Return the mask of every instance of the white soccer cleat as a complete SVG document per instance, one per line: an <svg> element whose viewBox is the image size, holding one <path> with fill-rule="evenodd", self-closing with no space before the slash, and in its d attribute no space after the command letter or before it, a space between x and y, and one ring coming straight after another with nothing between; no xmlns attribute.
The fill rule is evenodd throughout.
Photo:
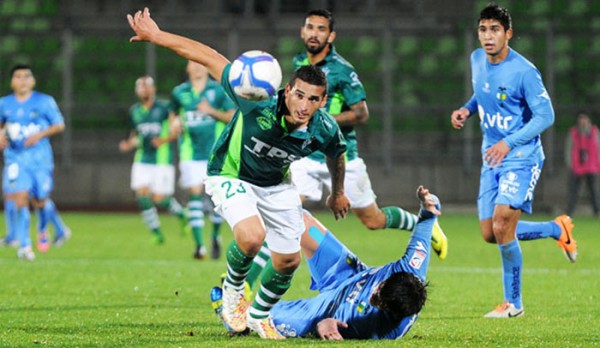
<svg viewBox="0 0 600 348"><path fill-rule="evenodd" d="M239 291L224 286L223 291L223 296L222 300L223 304L223 309L222 314L224 322L235 332L243 332L247 327L247 313L249 304L245 297L243 289Z"/></svg>
<svg viewBox="0 0 600 348"><path fill-rule="evenodd" d="M17 251L17 255L19 259L29 261L34 261L35 259L35 255L30 246L28 247L19 248Z"/></svg>
<svg viewBox="0 0 600 348"><path fill-rule="evenodd" d="M513 318L520 317L524 315L524 308L518 309L510 302L507 301L497 306L497 307L492 311L483 316L486 318Z"/></svg>
<svg viewBox="0 0 600 348"><path fill-rule="evenodd" d="M271 316L269 315L268 317L260 319L252 318L248 312L247 319L247 326L253 331L257 332L259 336L263 339L281 340L287 338L279 333L274 324Z"/></svg>

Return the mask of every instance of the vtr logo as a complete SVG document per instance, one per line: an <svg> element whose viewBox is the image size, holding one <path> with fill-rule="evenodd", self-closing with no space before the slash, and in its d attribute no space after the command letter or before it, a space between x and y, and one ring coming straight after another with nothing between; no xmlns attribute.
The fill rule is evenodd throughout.
<svg viewBox="0 0 600 348"><path fill-rule="evenodd" d="M253 147L247 146L249 145L244 145L244 148L252 153L258 157L262 157L277 158L282 159L284 163L290 163L296 160L300 159L300 157L289 153L279 148L270 145L252 136L251 140L255 143Z"/></svg>
<svg viewBox="0 0 600 348"><path fill-rule="evenodd" d="M480 105L479 110L480 120L485 128L490 128L509 129L509 122L515 117L511 116L503 116L498 112L493 115L486 113L484 109Z"/></svg>

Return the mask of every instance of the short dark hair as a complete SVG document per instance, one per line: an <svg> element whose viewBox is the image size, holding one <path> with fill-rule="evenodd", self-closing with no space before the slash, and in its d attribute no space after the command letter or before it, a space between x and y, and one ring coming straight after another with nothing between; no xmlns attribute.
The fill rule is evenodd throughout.
<svg viewBox="0 0 600 348"><path fill-rule="evenodd" d="M379 296L384 310L390 312L398 318L409 316L416 314L420 311L425 303L427 296L427 288L428 284L423 282L420 278L411 273L405 272L396 272L384 281L379 291Z"/></svg>
<svg viewBox="0 0 600 348"><path fill-rule="evenodd" d="M317 86L324 86L324 95L326 94L327 88L327 80L326 76L321 69L314 65L307 65L301 67L294 72L291 78L289 83L290 87L294 87L296 79L299 79L309 84Z"/></svg>
<svg viewBox="0 0 600 348"><path fill-rule="evenodd" d="M29 65L25 64L16 64L11 68L10 73L11 78L13 77L15 72L18 70L30 70L32 73L32 69Z"/></svg>
<svg viewBox="0 0 600 348"><path fill-rule="evenodd" d="M316 16L326 18L329 22L329 29L332 33L334 30L334 22L333 14L329 10L323 9L315 9L310 11L306 14L305 19L312 16Z"/></svg>
<svg viewBox="0 0 600 348"><path fill-rule="evenodd" d="M479 24L481 20L491 19L499 21L502 25L504 27L505 31L512 28L512 21L511 16L507 9L503 8L498 5L494 3L489 3L480 13L478 24Z"/></svg>

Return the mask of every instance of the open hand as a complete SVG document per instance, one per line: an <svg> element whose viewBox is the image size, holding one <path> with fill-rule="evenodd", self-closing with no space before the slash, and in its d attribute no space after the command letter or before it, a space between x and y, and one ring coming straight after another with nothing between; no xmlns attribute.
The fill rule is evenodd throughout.
<svg viewBox="0 0 600 348"><path fill-rule="evenodd" d="M142 11L137 11L133 16L128 13L127 18L130 26L134 31L137 35L130 37L130 42L143 41L152 41L152 38L160 32L159 28L155 21L150 17L150 13L147 7Z"/></svg>

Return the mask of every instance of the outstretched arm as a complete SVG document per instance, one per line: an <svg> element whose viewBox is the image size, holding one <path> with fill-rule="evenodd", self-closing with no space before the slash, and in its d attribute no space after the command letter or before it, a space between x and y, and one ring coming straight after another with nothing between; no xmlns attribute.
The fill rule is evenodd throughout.
<svg viewBox="0 0 600 348"><path fill-rule="evenodd" d="M160 46L168 48L183 57L206 66L210 74L220 82L223 70L229 62L223 55L206 45L188 38L167 32L161 30L156 23L150 16L149 8L144 8L144 11L137 11L133 16L128 13L127 17L129 24L136 34L130 38L130 42L143 41L148 41Z"/></svg>

